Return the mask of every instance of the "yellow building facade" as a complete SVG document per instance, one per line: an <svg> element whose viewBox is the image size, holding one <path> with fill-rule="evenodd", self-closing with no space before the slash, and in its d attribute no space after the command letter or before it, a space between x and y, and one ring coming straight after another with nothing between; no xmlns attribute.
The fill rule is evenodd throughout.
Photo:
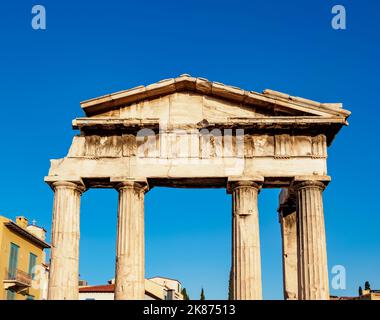
<svg viewBox="0 0 380 320"><path fill-rule="evenodd" d="M50 248L49 244L45 240L45 230L33 225L28 225L28 220L23 217L17 217L15 222L5 217L0 216L0 300L38 300L43 299L44 290L47 285L46 280L47 267L45 263L45 254L44 250Z"/></svg>

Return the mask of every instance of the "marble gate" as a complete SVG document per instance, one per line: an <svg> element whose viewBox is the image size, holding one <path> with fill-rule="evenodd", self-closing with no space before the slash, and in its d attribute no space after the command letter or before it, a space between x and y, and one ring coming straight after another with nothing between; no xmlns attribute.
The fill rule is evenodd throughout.
<svg viewBox="0 0 380 320"><path fill-rule="evenodd" d="M48 299L78 299L80 197L88 188L115 188L119 194L116 264L115 299L144 299L144 194L156 186L214 188L225 188L232 196L232 286L234 299L262 299L260 243L257 200L261 188L282 188L278 209L283 242L284 299L329 299L328 271L322 193L330 180L326 167L327 149L342 126L346 125L350 112L343 109L341 104L321 103L270 90L258 93L187 75L182 75L174 79L163 80L146 87L142 86L93 99L80 103L86 117L73 119L73 128L79 130L65 158L53 160L46 181L54 191L51 262Z"/></svg>

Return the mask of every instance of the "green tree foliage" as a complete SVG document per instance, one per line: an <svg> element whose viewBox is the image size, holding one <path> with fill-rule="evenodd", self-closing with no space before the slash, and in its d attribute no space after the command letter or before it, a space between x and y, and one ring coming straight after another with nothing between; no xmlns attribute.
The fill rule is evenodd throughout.
<svg viewBox="0 0 380 320"><path fill-rule="evenodd" d="M183 300L190 300L190 299L187 293L186 288L182 288L181 293L183 297Z"/></svg>
<svg viewBox="0 0 380 320"><path fill-rule="evenodd" d="M233 298L233 293L232 282L233 284L232 280L233 281L232 277L233 277L232 269L231 267L229 279L228 294L228 300L232 300Z"/></svg>
<svg viewBox="0 0 380 320"><path fill-rule="evenodd" d="M200 300L205 300L205 297L204 290L202 287L200 298Z"/></svg>

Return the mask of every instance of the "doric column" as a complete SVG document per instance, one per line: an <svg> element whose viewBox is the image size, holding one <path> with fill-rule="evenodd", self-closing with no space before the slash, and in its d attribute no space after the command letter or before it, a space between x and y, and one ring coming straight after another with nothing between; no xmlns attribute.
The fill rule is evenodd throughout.
<svg viewBox="0 0 380 320"><path fill-rule="evenodd" d="M329 300L329 288L327 262L326 242L324 216L323 209L322 193L326 185L320 181L314 180L308 181L294 181L293 186L296 193L297 211L297 223L298 267L298 298L301 300Z"/></svg>
<svg viewBox="0 0 380 320"><path fill-rule="evenodd" d="M257 203L260 186L260 182L246 181L237 181L229 182L228 191L232 193L233 201L233 209L232 252L232 288L234 300L258 300L262 299L261 261L260 250L259 224L258 217L258 207Z"/></svg>
<svg viewBox="0 0 380 320"><path fill-rule="evenodd" d="M282 244L283 277L283 284L284 300L298 300L298 289L297 266L297 235L296 212L296 205L294 195L289 192L289 189L283 189L280 194L280 203L278 211L279 213L279 221L281 226Z"/></svg>
<svg viewBox="0 0 380 320"><path fill-rule="evenodd" d="M144 275L145 271L145 257L144 228L144 195L148 188L146 181L140 181L130 180L119 183L116 187L119 193L118 221L117 234L116 276L115 279L115 300L143 300L145 295Z"/></svg>
<svg viewBox="0 0 380 320"><path fill-rule="evenodd" d="M51 258L48 291L48 300L78 300L79 263L80 213L80 199L81 195L85 189L83 183L79 182L58 181L50 183L54 191L54 201L51 244Z"/></svg>

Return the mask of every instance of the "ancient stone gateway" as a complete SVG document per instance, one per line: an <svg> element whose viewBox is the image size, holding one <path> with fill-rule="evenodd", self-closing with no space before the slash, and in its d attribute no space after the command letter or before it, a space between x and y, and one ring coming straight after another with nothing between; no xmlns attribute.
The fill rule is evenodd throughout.
<svg viewBox="0 0 380 320"><path fill-rule="evenodd" d="M214 188L226 188L233 198L232 280L234 299L262 299L260 246L257 199L261 188L281 188L279 208L283 245L284 294L286 299L329 299L329 289L322 192L330 180L326 166L327 149L342 126L346 125L350 112L343 109L341 104L325 104L268 90L261 94L182 74L179 78L164 80L148 86L143 86L82 102L81 106L86 116L73 120L73 127L80 130L80 134L74 137L70 150L65 158L51 161L51 168L45 180L54 190L51 263L49 287L49 299L78 299L79 226L81 193L90 188L115 188L119 193L115 299L144 299L144 194L154 186Z"/></svg>

